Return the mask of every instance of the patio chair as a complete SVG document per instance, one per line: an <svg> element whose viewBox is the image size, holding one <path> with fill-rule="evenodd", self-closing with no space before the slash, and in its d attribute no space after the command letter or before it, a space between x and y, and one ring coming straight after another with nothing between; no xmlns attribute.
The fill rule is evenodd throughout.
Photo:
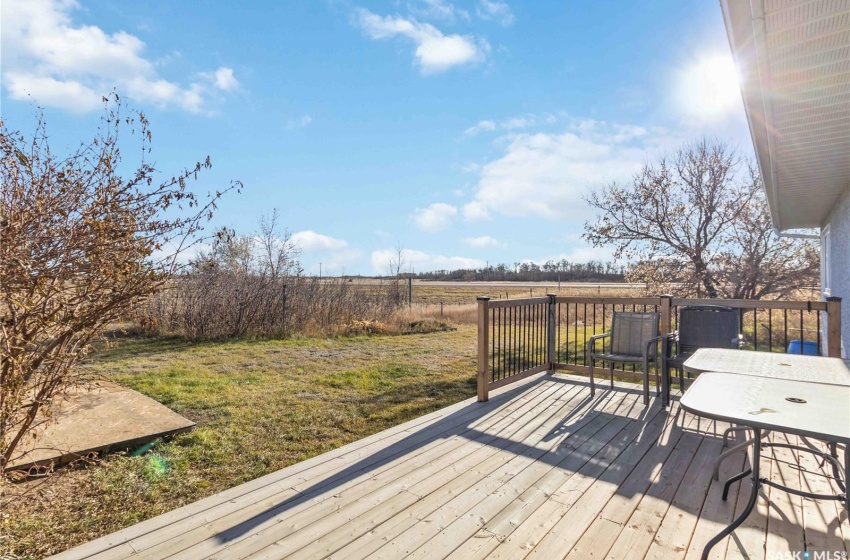
<svg viewBox="0 0 850 560"><path fill-rule="evenodd" d="M659 333L659 322L660 314L656 312L639 313L635 312L614 312L610 332L590 337L587 346L587 354L590 370L591 395L595 395L594 367L596 361L610 364L611 386L614 387L614 367L616 363L629 364L641 364L644 380L644 404L649 405L649 363L657 363L657 345L663 338ZM603 347L601 352L596 350L596 343L603 339ZM604 342L605 338L611 338L606 352ZM656 380L659 375L656 370Z"/></svg>
<svg viewBox="0 0 850 560"><path fill-rule="evenodd" d="M670 366L679 369L679 390L684 392L684 373L683 364L699 348L730 348L739 349L743 342L743 336L739 331L740 321L739 312L731 307L708 305L683 307L679 313L678 330L666 336L661 361L662 374L669 385L669 372ZM665 406L670 394L664 394ZM675 345L675 353L671 351Z"/></svg>

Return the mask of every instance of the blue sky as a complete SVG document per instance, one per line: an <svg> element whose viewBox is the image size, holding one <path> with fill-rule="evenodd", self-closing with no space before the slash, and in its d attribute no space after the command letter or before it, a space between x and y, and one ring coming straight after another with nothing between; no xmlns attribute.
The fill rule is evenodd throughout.
<svg viewBox="0 0 850 560"><path fill-rule="evenodd" d="M9 128L32 131L36 104L44 107L56 151L91 137L101 110L99 99L114 88L132 108L145 111L152 124L154 157L164 177L209 155L214 168L202 175L198 188L206 191L241 179L246 188L222 202L213 226L225 225L252 234L261 216L277 207L283 224L300 244L306 271L359 274L385 273L394 248L403 246L408 265L416 271L482 266L487 262L609 259L608 250L590 248L580 238L584 222L594 218L581 195L610 181L627 179L641 164L702 135L727 140L748 157L752 150L719 7L715 2L655 0L637 2L468 0L211 2L201 1L4 0L2 4L2 92L0 114Z"/></svg>

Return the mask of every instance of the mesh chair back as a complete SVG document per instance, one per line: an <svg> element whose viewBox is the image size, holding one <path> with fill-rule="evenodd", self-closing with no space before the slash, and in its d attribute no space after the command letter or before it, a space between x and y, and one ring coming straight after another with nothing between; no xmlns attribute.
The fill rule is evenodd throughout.
<svg viewBox="0 0 850 560"><path fill-rule="evenodd" d="M738 348L739 312L733 308L720 306L690 306L681 308L679 318L679 353L691 353L700 348Z"/></svg>
<svg viewBox="0 0 850 560"><path fill-rule="evenodd" d="M644 344L647 340L658 337L660 314L656 312L648 313L620 312L614 312L613 317L611 335L611 353L615 354L635 356L642 356Z"/></svg>

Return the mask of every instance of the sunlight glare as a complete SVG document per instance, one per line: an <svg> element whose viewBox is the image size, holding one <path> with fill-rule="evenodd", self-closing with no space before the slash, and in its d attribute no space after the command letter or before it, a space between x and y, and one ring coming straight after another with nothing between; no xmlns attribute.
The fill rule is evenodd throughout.
<svg viewBox="0 0 850 560"><path fill-rule="evenodd" d="M730 55L713 54L698 58L689 65L682 73L680 80L680 100L689 115L706 119L713 119L723 116L739 103L741 98L737 70Z"/></svg>

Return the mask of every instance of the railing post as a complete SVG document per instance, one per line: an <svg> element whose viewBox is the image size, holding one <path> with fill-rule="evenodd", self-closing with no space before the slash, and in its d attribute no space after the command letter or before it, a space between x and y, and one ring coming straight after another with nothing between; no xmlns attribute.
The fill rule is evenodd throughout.
<svg viewBox="0 0 850 560"><path fill-rule="evenodd" d="M841 297L826 297L827 309L827 356L841 358Z"/></svg>
<svg viewBox="0 0 850 560"><path fill-rule="evenodd" d="M660 302L659 306L661 315L660 316L660 324L661 334L668 334L672 332L672 300L673 296L669 294L664 294L660 296Z"/></svg>
<svg viewBox="0 0 850 560"><path fill-rule="evenodd" d="M478 296L477 300L478 304L478 367L477 378L478 402L484 402L488 401L489 383L489 366L488 362L489 352L489 297Z"/></svg>
<svg viewBox="0 0 850 560"><path fill-rule="evenodd" d="M548 368L550 372L555 372L556 352L555 332L556 320L556 294L547 294L549 301L547 307L547 344L546 342Z"/></svg>

